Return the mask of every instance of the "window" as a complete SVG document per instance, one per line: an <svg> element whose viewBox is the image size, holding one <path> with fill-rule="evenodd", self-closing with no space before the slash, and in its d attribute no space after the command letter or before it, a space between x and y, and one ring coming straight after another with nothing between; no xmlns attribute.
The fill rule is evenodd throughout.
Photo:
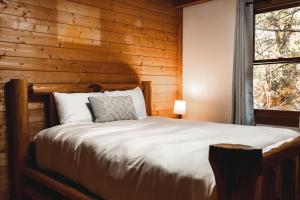
<svg viewBox="0 0 300 200"><path fill-rule="evenodd" d="M271 111L274 110L273 115L280 115L280 111L300 111L300 6L291 8L284 9L255 14L255 35L254 70L254 108L260 111L269 110L269 116ZM298 115L293 114L298 118L299 119Z"/></svg>

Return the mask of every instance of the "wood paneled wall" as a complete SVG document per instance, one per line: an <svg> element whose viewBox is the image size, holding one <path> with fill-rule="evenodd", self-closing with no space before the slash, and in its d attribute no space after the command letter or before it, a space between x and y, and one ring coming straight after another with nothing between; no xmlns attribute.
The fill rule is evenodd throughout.
<svg viewBox="0 0 300 200"><path fill-rule="evenodd" d="M194 5L201 3L206 3L204 2L213 1L211 0L173 0L173 5L178 8L181 8Z"/></svg>
<svg viewBox="0 0 300 200"><path fill-rule="evenodd" d="M28 0L0 0L0 7L0 199L8 199L9 184L7 154L7 138L5 112L4 84L11 78L26 78L29 82L40 83L83 83L94 81L107 83L114 82L136 82L144 80L151 80L153 84L153 111L155 115L172 116L172 107L178 91L178 42L177 25L178 21L176 11L172 4L172 0ZM44 105L40 103L30 103L30 131L32 136L38 131L44 127Z"/></svg>

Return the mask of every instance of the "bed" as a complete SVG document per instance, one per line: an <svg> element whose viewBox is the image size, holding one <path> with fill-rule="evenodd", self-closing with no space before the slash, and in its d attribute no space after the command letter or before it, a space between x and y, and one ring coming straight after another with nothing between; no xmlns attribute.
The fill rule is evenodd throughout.
<svg viewBox="0 0 300 200"><path fill-rule="evenodd" d="M10 147L14 160L10 161L13 167L15 199L22 199L22 193L25 183L24 179L32 179L57 192L69 199L93 199L102 197L109 200L128 199L133 200L137 199L150 200L172 199L176 200L183 199L189 200L204 199L275 199L278 195L282 199L294 199L299 198L299 163L300 141L298 133L291 130L266 127L252 127L169 119L157 117L151 117L151 82L145 82L138 84L109 84L63 85L27 84L27 80L11 80L7 89L10 118L14 123L9 126L12 139ZM62 125L58 125L52 92L73 92L102 90L122 90L135 87L140 86L144 93L148 117L142 120L132 120L104 123L81 123ZM35 96L45 96L48 106L48 128L37 134L33 144L29 142L28 135L28 101ZM53 172L82 187L86 190L79 189L75 186L68 184L47 171ZM31 144L35 147L36 156L32 162L29 150ZM280 180L280 185L279 193L273 192L279 187L276 180Z"/></svg>

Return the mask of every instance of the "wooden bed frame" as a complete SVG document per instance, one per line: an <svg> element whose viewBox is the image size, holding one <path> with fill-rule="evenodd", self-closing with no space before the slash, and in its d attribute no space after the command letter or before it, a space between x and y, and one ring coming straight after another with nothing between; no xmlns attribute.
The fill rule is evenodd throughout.
<svg viewBox="0 0 300 200"><path fill-rule="evenodd" d="M9 158L12 195L12 198L18 200L23 199L24 188L28 180L33 180L51 190L56 192L67 199L77 200L84 199L95 199L91 195L67 184L38 169L31 164L32 161L29 149L33 145L29 138L29 125L28 102L34 100L41 99L45 102L47 126L50 127L58 124L58 120L55 103L52 92L85 92L119 90L131 89L138 86L142 89L145 99L147 114L151 116L151 82L141 82L141 84L103 84L99 83L83 84L28 84L26 80L12 79L6 86L7 117L9 148ZM257 149L247 146L235 144L221 144L211 145L209 151L209 160L215 175L218 199L221 200L244 200L261 199L268 200L277 199L276 192L278 188L276 183L280 180L280 194L279 199L290 200L300 199L300 169L299 165L300 145L300 136L265 153L261 149Z"/></svg>

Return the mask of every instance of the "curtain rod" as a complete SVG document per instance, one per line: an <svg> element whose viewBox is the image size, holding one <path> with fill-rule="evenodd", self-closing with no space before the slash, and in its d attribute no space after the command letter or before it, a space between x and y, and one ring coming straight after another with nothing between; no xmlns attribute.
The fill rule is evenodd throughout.
<svg viewBox="0 0 300 200"><path fill-rule="evenodd" d="M263 3L272 2L272 0L254 0L250 2L247 2L246 5L247 6L254 4Z"/></svg>

